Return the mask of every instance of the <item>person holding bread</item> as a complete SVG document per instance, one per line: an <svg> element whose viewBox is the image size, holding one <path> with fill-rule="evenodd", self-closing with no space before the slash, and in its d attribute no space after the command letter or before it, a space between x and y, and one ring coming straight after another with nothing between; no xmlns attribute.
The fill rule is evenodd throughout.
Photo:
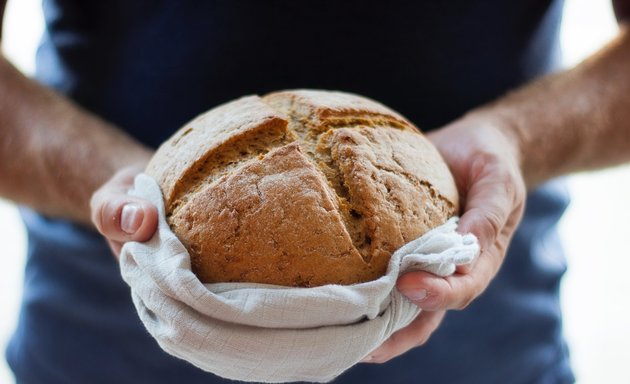
<svg viewBox="0 0 630 384"><path fill-rule="evenodd" d="M334 381L340 383L423 382L440 383L561 383L574 381L562 332L557 288L565 267L555 225L569 201L562 182L553 178L575 171L610 166L630 161L630 109L626 107L630 84L630 33L627 26L630 1L612 1L621 27L617 37L595 55L572 69L551 73L558 69L558 32L563 1L551 0L504 2L358 2L177 1L93 2L48 0L43 3L47 27L38 51L36 79L27 79L4 58L0 58L0 194L20 204L29 239L23 302L19 323L5 355L19 383L199 382L209 383L225 381L165 353L146 332L132 304L128 288L122 280L116 259L124 242L150 240L156 229L159 214L153 203L127 194L135 175L144 171L156 148L191 118L206 110L242 96L299 88L338 90L365 96L387 105L427 133L451 171L460 199L458 232L475 234L482 251L473 265L458 268L454 275L442 278L427 272L410 272L398 278L397 289L424 311L358 364Z"/></svg>

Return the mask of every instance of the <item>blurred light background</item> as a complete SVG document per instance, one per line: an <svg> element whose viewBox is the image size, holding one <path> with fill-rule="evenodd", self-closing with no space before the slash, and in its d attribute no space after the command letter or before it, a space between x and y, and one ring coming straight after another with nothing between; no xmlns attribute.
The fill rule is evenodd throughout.
<svg viewBox="0 0 630 384"><path fill-rule="evenodd" d="M630 293L630 220L630 164L604 171L583 173L568 177L572 196L572 202L560 225L569 264L569 268L562 285L562 303L565 316L565 330L570 346L573 366L580 384L611 383L630 383L630 302L627 298ZM562 38L563 51L566 65L570 67L595 50L616 34L617 27L610 1L568 0L566 4Z"/></svg>
<svg viewBox="0 0 630 384"><path fill-rule="evenodd" d="M569 260L569 270L563 284L563 308L565 312L565 329L569 340L573 365L580 384L601 383L630 383L630 371L627 367L630 355L630 304L627 299L630 289L630 250L627 243L630 235L630 165L608 170L578 174L568 178L573 197L572 203L561 224L561 230ZM0 242L3 248L0 260L0 346L3 350L17 320L22 280L26 237L16 209L11 203L0 199ZM562 35L563 50L566 65L571 66L602 45L616 33L616 25L609 1L567 0ZM34 54L39 37L43 29L40 0L9 0L5 16L2 50L24 73L31 74L34 68ZM0 360L0 383L9 383L14 380L5 362Z"/></svg>

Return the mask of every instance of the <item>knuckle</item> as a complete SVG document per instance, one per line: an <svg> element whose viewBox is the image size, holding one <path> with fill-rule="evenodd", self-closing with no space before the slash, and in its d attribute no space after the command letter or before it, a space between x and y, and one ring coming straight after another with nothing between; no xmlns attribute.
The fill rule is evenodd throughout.
<svg viewBox="0 0 630 384"><path fill-rule="evenodd" d="M460 276L461 286L461 294L455 302L453 309L458 310L462 310L467 308L478 295L481 289L479 283L475 278L470 275Z"/></svg>
<svg viewBox="0 0 630 384"><path fill-rule="evenodd" d="M104 203L102 207L103 216L103 220L108 223L115 225L117 224L120 209L122 208L121 202L117 200L111 200Z"/></svg>
<svg viewBox="0 0 630 384"><path fill-rule="evenodd" d="M510 174L510 179L506 183L508 195L510 197L513 204L515 206L523 205L526 198L526 188L525 183L521 175Z"/></svg>
<svg viewBox="0 0 630 384"><path fill-rule="evenodd" d="M471 169L475 178L482 175L492 169L496 166L501 163L499 156L495 153L491 151L486 148L482 148L475 153L471 165Z"/></svg>
<svg viewBox="0 0 630 384"><path fill-rule="evenodd" d="M470 283L470 287L467 291L466 295L464 295L457 305L455 309L458 310L463 310L470 306L475 299L481 295L484 291L487 284L484 278L484 282L481 283L473 281Z"/></svg>
<svg viewBox="0 0 630 384"><path fill-rule="evenodd" d="M109 229L110 225L109 218L109 211L107 201L101 200L96 202L92 212L92 220L97 228L101 234L105 234Z"/></svg>
<svg viewBox="0 0 630 384"><path fill-rule="evenodd" d="M121 239L120 216L124 201L120 199L114 198L108 200L104 200L97 209L99 213L97 216L97 227L104 236L111 239L119 240Z"/></svg>
<svg viewBox="0 0 630 384"><path fill-rule="evenodd" d="M101 220L102 222L101 216L102 218L101 209L102 209L100 204L98 204L92 199L90 203L90 218L92 222L100 232L101 228Z"/></svg>
<svg viewBox="0 0 630 384"><path fill-rule="evenodd" d="M497 238L503 226L503 222L502 219L498 213L494 211L489 211L480 217L480 226L483 230L484 235L489 239L493 240Z"/></svg>
<svg viewBox="0 0 630 384"><path fill-rule="evenodd" d="M519 221L523 215L525 210L526 198L525 192L524 192L522 197L517 197L514 204L514 208L511 216L510 219L514 220Z"/></svg>
<svg viewBox="0 0 630 384"><path fill-rule="evenodd" d="M424 309L435 310L442 310L452 308L459 302L457 284L453 281L447 278L445 281L447 285L442 289L438 291L433 292L430 297L432 305L428 308L425 307Z"/></svg>
<svg viewBox="0 0 630 384"><path fill-rule="evenodd" d="M99 189L100 190L95 191L91 197L89 203L92 221L96 224L100 221L100 216L102 212L104 200L103 196L103 192Z"/></svg>
<svg viewBox="0 0 630 384"><path fill-rule="evenodd" d="M453 294L451 290L449 290L448 293L442 293L444 294L437 293L433 293L430 297L432 305L429 309L438 309L447 308L450 306L449 303L453 302Z"/></svg>

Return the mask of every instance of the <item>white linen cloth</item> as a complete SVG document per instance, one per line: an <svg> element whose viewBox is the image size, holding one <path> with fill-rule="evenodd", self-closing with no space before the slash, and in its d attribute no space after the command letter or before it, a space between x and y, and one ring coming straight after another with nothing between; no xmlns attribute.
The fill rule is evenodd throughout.
<svg viewBox="0 0 630 384"><path fill-rule="evenodd" d="M444 276L454 273L456 265L471 263L480 250L474 235L460 235L456 233L456 218L402 247L392 257L386 275L374 281L349 286L329 285L312 288L292 288L250 283L232 283L202 284L191 271L190 258L185 248L171 231L165 220L162 196L157 183L147 175L138 175L132 194L146 198L157 206L160 214L158 232L146 243L129 242L123 247L120 259L122 275L131 288L133 302L145 327L164 350L205 370L226 378L245 381L276 382L303 381L328 382L355 364L384 342L393 333L409 324L420 312L418 308L395 289L395 282L400 273L420 269Z"/></svg>

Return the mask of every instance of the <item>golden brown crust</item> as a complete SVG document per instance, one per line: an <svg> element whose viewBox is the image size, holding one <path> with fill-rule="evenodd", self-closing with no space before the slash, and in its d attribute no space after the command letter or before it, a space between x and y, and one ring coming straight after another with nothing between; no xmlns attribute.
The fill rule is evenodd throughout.
<svg viewBox="0 0 630 384"><path fill-rule="evenodd" d="M187 192L185 187L200 173L200 169L206 159L224 148L229 147L242 138L248 139L253 135L260 132L280 136L286 131L286 119L277 112L261 101L258 96L246 96L218 107L207 113L202 114L184 126L162 145L147 167L146 173L154 177L161 186L168 212L170 207L179 197Z"/></svg>
<svg viewBox="0 0 630 384"><path fill-rule="evenodd" d="M377 102L370 99L352 94L332 91L304 90L294 90L272 93L263 97L264 101L277 110L291 113L313 129L321 130L330 127L363 124L373 126L381 125L403 129L416 130L413 125L397 113Z"/></svg>
<svg viewBox="0 0 630 384"><path fill-rule="evenodd" d="M350 284L361 278L366 264L354 248L336 207L335 199L321 174L300 151L297 142L273 150L266 155L247 163L231 174L224 176L216 186L210 186L196 195L171 218L171 226L180 229L179 238L191 252L194 270L203 282L238 281L271 282L281 285L320 285L328 283Z"/></svg>
<svg viewBox="0 0 630 384"><path fill-rule="evenodd" d="M160 148L146 171L157 179L164 193L168 222L190 252L194 271L203 282L242 281L294 286L317 286L331 283L348 284L372 280L384 274L392 252L404 244L443 223L458 210L456 188L448 169L435 149L406 119L378 103L358 96L337 92L299 90L274 93L261 98L254 96L246 97L213 109L184 127Z"/></svg>

